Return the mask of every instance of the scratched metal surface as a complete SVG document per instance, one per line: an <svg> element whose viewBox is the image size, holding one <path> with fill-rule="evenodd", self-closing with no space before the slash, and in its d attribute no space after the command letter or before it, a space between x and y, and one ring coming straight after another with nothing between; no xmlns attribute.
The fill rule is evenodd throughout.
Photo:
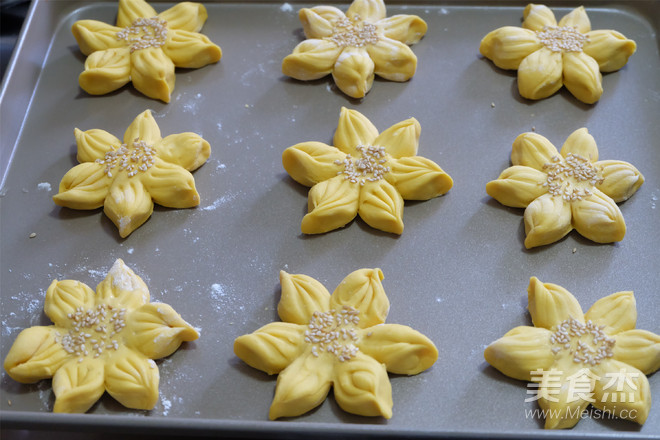
<svg viewBox="0 0 660 440"><path fill-rule="evenodd" d="M81 18L114 22L116 3L35 2L12 68L8 71L1 102L3 183L0 200L0 303L3 359L21 328L49 323L43 312L44 292L53 279L76 279L95 287L116 258L121 258L148 282L153 299L171 304L187 321L202 329L202 337L160 362L160 400L152 412L126 410L106 395L85 415L51 414L53 399L50 381L20 386L2 372L0 414L3 426L102 431L128 429L134 432L229 433L244 435L385 435L548 436L657 436L660 432L660 405L654 404L644 428L625 421L587 417L569 432L544 432L539 418L524 416L537 405L525 402L527 384L506 378L483 361L483 348L515 326L530 324L525 290L531 275L563 286L576 295L585 310L596 300L615 291L634 290L639 312L638 327L660 333L659 258L660 205L660 60L657 35L658 11L651 2L622 3L586 2L593 29L616 29L637 42L638 50L623 70L604 76L604 95L594 107L581 104L564 91L537 103L518 98L514 73L499 70L477 53L480 39L495 27L520 24L524 2L420 2L410 5L389 3L388 15L413 12L429 23L428 34L413 49L419 60L416 76L406 84L377 80L365 100L346 99L328 78L305 84L285 78L280 71L281 61L303 37L296 10L311 3L256 2L208 3L209 18L202 32L224 49L219 64L178 72L170 105L145 98L129 86L107 96L91 97L79 89L77 79L84 61L70 32L71 23ZM331 396L317 409L299 418L278 422L266 421L276 379L250 368L232 354L233 339L277 319L278 271L312 275L331 290L351 271L364 267L381 267L391 307L387 322L407 324L429 336L439 348L440 358L430 370L413 377L392 376L394 416L390 421L353 416L340 410ZM309 139L330 143L342 105L361 111L381 130L413 115L422 126L419 154L438 162L456 181L448 195L422 203L406 203L402 237L375 232L358 219L342 230L319 236L302 237L299 224L306 209L307 189L293 182L282 169L281 152L289 146ZM533 128L559 147L573 130L585 126L596 139L602 159L621 159L635 164L647 179L635 196L620 206L629 228L623 243L597 246L573 232L554 245L526 252L521 210L502 207L485 193L485 184L508 166L511 144L517 135ZM151 108L163 134L196 131L212 144L212 158L194 174L202 202L196 210L156 209L151 219L125 240L119 238L115 228L100 210L81 212L56 207L51 200L64 173L76 163L73 129L102 128L120 137L136 114ZM659 376L649 377L653 395L660 395ZM554 10L559 17L568 11L564 2ZM159 12L169 5L154 3Z"/></svg>

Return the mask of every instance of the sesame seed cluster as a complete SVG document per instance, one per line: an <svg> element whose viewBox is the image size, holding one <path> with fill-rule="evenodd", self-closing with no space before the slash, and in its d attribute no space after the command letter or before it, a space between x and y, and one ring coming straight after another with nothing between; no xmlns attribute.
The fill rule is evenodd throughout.
<svg viewBox="0 0 660 440"><path fill-rule="evenodd" d="M557 354L563 350L568 350L572 356L574 363L580 363L593 366L597 365L604 359L613 357L613 348L615 344L615 340L607 336L603 331L604 325L598 326L589 319L586 323L582 323L574 318L570 318L563 321L557 326L557 330L551 335L550 339L551 343L558 346L552 348L553 353ZM591 342L584 342L582 336L591 337Z"/></svg>
<svg viewBox="0 0 660 440"><path fill-rule="evenodd" d="M72 327L67 334L59 335L58 341L67 353L79 356L78 362L82 362L87 355L97 358L103 354L104 350L118 350L119 343L116 337L125 326L125 308L117 308L104 304L99 304L95 308L86 310L79 306L74 312L67 315L71 322Z"/></svg>
<svg viewBox="0 0 660 440"><path fill-rule="evenodd" d="M120 171L126 171L129 177L132 177L140 171L145 172L154 165L156 154L156 150L145 142L136 138L132 143L130 147L126 144L122 144L118 149L111 148L105 155L103 159L98 159L94 162L101 164L105 164L105 172L109 177L113 177L112 170L118 167Z"/></svg>
<svg viewBox="0 0 660 440"><path fill-rule="evenodd" d="M589 41L588 36L578 31L576 27L566 26L559 27L555 26L544 26L542 30L537 32L537 37L539 40L545 47L554 52L581 52L585 43Z"/></svg>
<svg viewBox="0 0 660 440"><path fill-rule="evenodd" d="M357 332L355 328L359 323L359 311L352 307L344 306L341 311L331 310L328 312L314 312L308 326L308 330L305 331L305 341L312 344L312 354L317 358L321 353L326 352L334 354L340 362L348 361L356 355L360 350L352 343L358 340Z"/></svg>
<svg viewBox="0 0 660 440"><path fill-rule="evenodd" d="M373 24L363 21L357 15L351 20L345 16L335 22L332 36L329 38L339 47L363 47L370 44L375 44L379 41L379 37L377 33L377 27Z"/></svg>
<svg viewBox="0 0 660 440"><path fill-rule="evenodd" d="M126 40L130 45L130 52L151 47L157 48L161 47L165 44L167 37L167 22L156 17L150 18L139 18L134 21L131 26L127 27L116 33L117 40Z"/></svg>
<svg viewBox="0 0 660 440"><path fill-rule="evenodd" d="M386 152L384 147L367 146L359 145L355 148L360 154L361 158L353 158L349 153L343 161L337 159L334 163L337 165L344 165L344 170L338 171L338 175L344 174L346 179L353 183L358 183L363 186L367 181L372 182L379 181L390 171L390 167L384 166L387 162Z"/></svg>
<svg viewBox="0 0 660 440"><path fill-rule="evenodd" d="M547 173L547 177L545 181L538 184L548 188L548 192L554 196L558 196L567 201L577 201L592 195L592 191L596 184L601 184L604 180L600 173L602 170L597 168L587 159L577 154L569 153L564 160L556 155L552 157L553 162L544 164L543 168Z"/></svg>

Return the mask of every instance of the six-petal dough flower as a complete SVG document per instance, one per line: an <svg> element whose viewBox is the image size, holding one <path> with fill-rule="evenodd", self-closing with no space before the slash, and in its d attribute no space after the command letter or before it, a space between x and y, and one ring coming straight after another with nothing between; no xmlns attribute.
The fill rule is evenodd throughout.
<svg viewBox="0 0 660 440"><path fill-rule="evenodd" d="M86 131L75 130L78 151L77 158L81 163L67 172L60 183L59 192L52 198L57 205L76 209L89 210L104 206L104 212L118 228L121 237L126 237L145 222L152 215L154 202L162 206L172 208L190 208L198 205L200 201L191 172L201 166L210 156L210 145L197 134L189 132L175 134L162 138L159 127L148 109L136 117L124 134L123 142L104 130L94 129Z"/></svg>
<svg viewBox="0 0 660 440"><path fill-rule="evenodd" d="M82 89L93 95L107 94L131 82L138 91L151 98L169 102L175 83L175 67L186 68L197 68L219 61L222 54L220 48L199 32L207 18L206 8L201 3L182 2L159 14L143 0L120 0L116 26L93 20L79 20L72 25L72 32L83 54L87 56L84 70L79 77L79 83Z"/></svg>
<svg viewBox="0 0 660 440"><path fill-rule="evenodd" d="M331 295L322 284L307 275L292 275L282 271L280 275L282 294L278 307L278 313L283 322L274 322L235 340L234 353L251 366L269 374L279 374L274 398L269 413L270 419L298 416L320 405L325 399L332 385L337 403L344 410L358 415L391 417L393 404L390 384L387 372L410 375L418 374L433 365L439 355L436 347L427 337L407 326L395 324L384 324L389 308L389 303L381 283L383 275L380 269L362 269L349 274Z"/></svg>
<svg viewBox="0 0 660 440"><path fill-rule="evenodd" d="M650 388L646 376L660 369L660 336L648 331L635 329L637 316L636 304L633 292L627 291L615 293L599 300L584 314L575 296L560 286L542 282L532 276L528 289L529 310L534 326L520 326L513 329L487 347L484 354L487 362L509 377L538 383L537 399L546 416L545 429L570 428L576 424L589 404L622 418L643 424L647 418L651 404Z"/></svg>
<svg viewBox="0 0 660 440"><path fill-rule="evenodd" d="M416 72L417 58L408 45L416 43L423 37L427 29L427 25L419 16L402 14L386 18L386 8L383 0L354 0L346 13L332 6L321 6L300 9L299 16L307 39L296 46L293 53L284 58L281 71L286 75L299 80L313 80L321 78L331 73L336 84L341 91L353 98L363 98L371 88L375 74L387 80L401 82L409 80Z"/></svg>
<svg viewBox="0 0 660 440"><path fill-rule="evenodd" d="M453 186L453 180L435 162L420 156L416 156L421 128L417 120L411 118L396 124L379 134L376 128L367 118L357 111L342 108L337 129L334 135L334 147L320 142L304 142L285 149L282 158L284 168L294 180L311 188L308 198L308 213L303 219L301 227L303 233L310 234L324 233L344 226L358 214L370 226L388 232L399 234L403 233L403 200L427 200L445 193Z"/></svg>
<svg viewBox="0 0 660 440"><path fill-rule="evenodd" d="M513 166L503 171L497 180L489 182L486 186L487 193L505 206L525 208L524 217L526 236L525 247L529 248L553 243L575 229L586 238L599 243L622 241L626 231L625 221L616 203L624 201L631 197L644 182L644 176L630 163L613 160L598 161L598 150L595 141L585 128L580 128L570 135L559 152L545 137L532 132L524 133L517 137L513 144L511 159Z"/></svg>
<svg viewBox="0 0 660 440"><path fill-rule="evenodd" d="M22 383L32 383L52 377L53 391L55 395L54 412L75 413L86 412L105 391L127 408L150 410L158 402L159 369L153 360L169 356L185 341L197 340L200 334L179 316L170 305L159 303L151 303L148 288L139 276L118 259L94 292L86 284L73 280L53 281L46 293L44 311L55 325L30 327L19 334L6 357L4 367L11 378Z"/></svg>
<svg viewBox="0 0 660 440"><path fill-rule="evenodd" d="M480 53L495 63L499 68L518 71L518 89L522 97L535 100L546 98L558 91L564 85L578 100L591 105L599 100L603 92L601 72L611 72L621 69L636 50L635 42L626 38L619 32L612 30L591 30L591 24L584 7L578 7L562 18L558 24L552 11L544 5L529 4L524 10L522 28L511 26L501 27L487 34L482 40L480 46Z"/></svg>

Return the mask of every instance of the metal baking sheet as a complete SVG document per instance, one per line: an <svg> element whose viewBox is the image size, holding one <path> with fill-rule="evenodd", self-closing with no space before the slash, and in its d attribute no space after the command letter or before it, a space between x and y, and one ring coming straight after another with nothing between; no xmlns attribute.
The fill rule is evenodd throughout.
<svg viewBox="0 0 660 440"><path fill-rule="evenodd" d="M648 377L656 401L643 428L626 421L586 417L571 431L546 432L538 418L524 416L536 403L525 403L527 384L503 376L484 362L482 349L514 326L530 324L525 290L531 275L564 286L578 298L585 310L597 299L620 290L634 290L639 313L638 328L660 333L659 257L660 239L660 67L657 2L585 1L593 29L615 29L637 42L637 51L621 71L604 75L604 96L595 106L582 105L564 91L544 101L528 102L517 95L515 73L499 70L477 53L481 37L499 26L520 24L524 2L388 2L388 14L418 14L429 24L428 34L412 49L420 59L415 77L405 84L377 80L365 100L350 100L335 88L330 78L304 83L283 77L280 62L303 37L296 10L320 3L246 2L212 2L203 32L224 49L220 63L195 70L179 70L170 105L146 98L129 87L97 98L82 92L76 80L85 62L69 29L78 18L115 22L116 2L34 1L5 83L0 104L2 127L1 250L0 289L3 359L21 328L49 323L43 312L44 293L52 279L77 279L95 288L116 258L121 258L147 282L154 300L170 303L188 321L203 330L200 339L158 363L161 371L160 400L152 411L130 411L106 395L85 415L51 414L53 399L50 381L21 386L2 373L0 406L2 427L107 431L259 435L447 435L520 437L557 435L650 437L660 435L660 376ZM440 358L430 370L413 377L391 376L395 413L391 420L353 416L341 411L331 396L317 409L301 417L277 422L266 421L276 379L244 365L231 351L234 338L276 320L280 270L311 275L331 290L351 271L364 267L381 267L391 307L387 322L407 324L429 336L439 348ZM331 143L342 105L361 111L381 130L413 115L422 125L419 154L438 162L456 181L448 195L422 203L405 203L405 232L399 238L372 230L359 219L340 230L318 236L302 236L299 225L307 205L307 190L290 179L281 166L281 152L287 147L307 139ZM637 165L647 181L631 199L620 205L629 229L622 243L595 245L574 232L552 246L526 251L521 210L503 207L486 195L485 185L509 165L510 147L517 134L534 129L559 147L573 130L585 126L596 139L602 159L621 159ZM120 239L113 224L99 210L84 212L58 208L51 200L64 173L76 163L73 129L102 128L120 137L134 116L150 108L164 134L196 131L212 144L211 160L193 174L203 201L198 208L185 210L156 209L150 220L126 239ZM580 3L550 4L559 17ZM158 12L171 5L153 3Z"/></svg>

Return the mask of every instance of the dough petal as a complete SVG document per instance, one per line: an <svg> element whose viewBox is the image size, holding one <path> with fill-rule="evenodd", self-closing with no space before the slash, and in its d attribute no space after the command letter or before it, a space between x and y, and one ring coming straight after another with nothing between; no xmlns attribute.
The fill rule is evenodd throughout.
<svg viewBox="0 0 660 440"><path fill-rule="evenodd" d="M404 202L402 196L397 192L396 188L385 180L380 180L376 182L367 182L361 189L359 202L358 215L371 227L387 232L397 234L401 234L404 228L403 219L403 214Z"/></svg>
<svg viewBox="0 0 660 440"><path fill-rule="evenodd" d="M336 176L340 168L336 161L343 162L347 155L336 148L320 142L310 141L297 144L284 150L282 157L283 166L286 171L296 182L309 187Z"/></svg>
<svg viewBox="0 0 660 440"><path fill-rule="evenodd" d="M337 129L335 132L333 142L334 146L345 153L354 155L356 152L356 146L360 145L365 146L373 145L374 141L378 135L378 131L371 121L358 111L342 107L341 110Z"/></svg>
<svg viewBox="0 0 660 440"><path fill-rule="evenodd" d="M642 425L647 419L651 405L651 393L648 380L644 373L632 366L614 359L606 359L593 369L600 379L595 382L594 393L594 402L592 403L595 407L613 414L620 418L632 421Z"/></svg>
<svg viewBox="0 0 660 440"><path fill-rule="evenodd" d="M558 285L550 283L542 283L537 277L531 277L528 289L528 298L529 310L534 326L550 330L555 326L570 318L574 319L580 322L584 323L584 316L580 304L576 299L569 291Z"/></svg>
<svg viewBox="0 0 660 440"><path fill-rule="evenodd" d="M96 291L98 301L116 308L123 309L131 311L136 309L150 302L150 296L148 288L142 279L129 267L121 259L117 259L102 282L97 286Z"/></svg>
<svg viewBox="0 0 660 440"><path fill-rule="evenodd" d="M83 358L82 363L75 359L69 361L56 371L53 377L52 386L55 397L53 412L58 413L84 413L102 396L105 391L104 376L104 362L100 359Z"/></svg>
<svg viewBox="0 0 660 440"><path fill-rule="evenodd" d="M71 327L71 321L68 315L75 313L78 308L86 311L94 308L95 304L95 295L93 290L85 284L81 282L73 280L64 280L60 281L54 280L47 289L44 307L44 311L51 321L55 323L58 327L67 329Z"/></svg>
<svg viewBox="0 0 660 440"><path fill-rule="evenodd" d="M94 52L114 48L122 48L126 47L125 41L118 39L116 34L122 30L121 28L114 26L95 20L79 20L74 23L71 28L73 35L77 42L82 53L88 56Z"/></svg>
<svg viewBox="0 0 660 440"><path fill-rule="evenodd" d="M116 137L104 130L94 129L83 131L75 128L74 133L77 145L77 159L80 163L87 162L93 162L97 160L103 160L106 153L113 149L119 148L122 142Z"/></svg>
<svg viewBox="0 0 660 440"><path fill-rule="evenodd" d="M338 88L347 95L353 98L363 98L371 88L373 83L375 66L373 61L365 48L346 47L340 53L334 65L332 72L333 78Z"/></svg>
<svg viewBox="0 0 660 440"><path fill-rule="evenodd" d="M644 176L631 164L627 162L614 160L597 161L594 165L596 168L601 170L601 174L603 181L598 185L598 189L618 203L626 200L634 194L644 182Z"/></svg>
<svg viewBox="0 0 660 440"><path fill-rule="evenodd" d="M141 140L149 145L153 145L161 141L161 132L150 110L145 110L134 119L125 132L123 139L124 144L130 144L137 140Z"/></svg>
<svg viewBox="0 0 660 440"><path fill-rule="evenodd" d="M581 128L574 131L567 139L560 150L560 154L565 158L570 153L581 156L587 159L591 162L594 162L598 160L598 150L595 139L588 132L587 128Z"/></svg>
<svg viewBox="0 0 660 440"><path fill-rule="evenodd" d="M563 64L563 74L564 84L569 91L579 100L587 104L592 104L599 100L603 92L602 83L602 76L599 70L598 64L594 59L582 52L575 53L571 52L562 54Z"/></svg>
<svg viewBox="0 0 660 440"><path fill-rule="evenodd" d="M578 31L582 33L588 33L591 29L591 24L585 9L583 6L581 6L574 9L563 17L561 19L558 24L559 27L575 27Z"/></svg>
<svg viewBox="0 0 660 440"><path fill-rule="evenodd" d="M136 89L148 97L161 100L167 103L170 101L171 93L174 88L175 80L175 66L171 59L166 56L162 48L156 48L150 47L143 49L137 50L131 53L131 80Z"/></svg>
<svg viewBox="0 0 660 440"><path fill-rule="evenodd" d="M644 330L638 329L633 329L621 332L616 335L616 342L613 348L613 359L630 365L640 370L645 374L651 374L660 369L660 335Z"/></svg>
<svg viewBox="0 0 660 440"><path fill-rule="evenodd" d="M280 270L281 298L278 304L278 316L285 322L303 325L307 325L315 312L326 312L330 310L330 294L322 284L313 278L302 274L290 274Z"/></svg>
<svg viewBox="0 0 660 440"><path fill-rule="evenodd" d="M630 56L636 52L636 43L615 30L595 30L587 33L588 41L584 42L583 52L594 59L598 63L600 72L612 72L621 69L627 62Z"/></svg>
<svg viewBox="0 0 660 440"><path fill-rule="evenodd" d="M283 74L296 79L306 81L319 79L331 73L339 56L343 49L330 41L319 39L308 39L298 44L294 49L293 53L285 57L282 63L282 70Z"/></svg>
<svg viewBox="0 0 660 440"><path fill-rule="evenodd" d="M571 207L573 220L573 226L580 234L589 239L598 243L608 243L620 241L624 238L626 231L626 226L622 213L614 201L609 197L598 189L594 189L592 195L571 203Z"/></svg>
<svg viewBox="0 0 660 440"><path fill-rule="evenodd" d="M590 402L582 397L576 391L573 386L567 386L571 381L567 378L574 374L587 374L575 370L567 371L560 371L552 370L559 383L552 383L545 387L542 383L539 387L539 393L543 396L539 400L539 405L546 413L544 429L564 429L573 427L580 421L582 414ZM583 393L590 399L591 391Z"/></svg>
<svg viewBox="0 0 660 440"><path fill-rule="evenodd" d="M95 52L88 56L84 65L84 70L79 77L79 86L86 92L92 95L104 95L120 88L126 84L131 80L131 72L130 53L128 48L114 48Z"/></svg>
<svg viewBox="0 0 660 440"><path fill-rule="evenodd" d="M218 62L221 58L222 54L221 48L212 42L209 38L202 34L185 30L173 29L168 30L168 39L162 49L166 56L169 57L176 67L185 68L200 68L209 64Z"/></svg>
<svg viewBox="0 0 660 440"><path fill-rule="evenodd" d="M388 38L401 42L408 45L414 44L420 41L422 37L426 34L428 27L427 23L418 16L414 15L399 14L385 18L377 22L376 25L383 30L383 35Z"/></svg>
<svg viewBox="0 0 660 440"><path fill-rule="evenodd" d="M242 360L252 367L265 372L270 375L279 373L289 366L296 359L301 356L306 346L304 342L304 336L307 326L289 323L275 322L262 327L250 334L240 336L235 340L233 348L236 355Z"/></svg>
<svg viewBox="0 0 660 440"><path fill-rule="evenodd" d="M308 212L302 220L301 229L304 234L314 234L327 232L344 226L357 216L360 191L357 185L347 180L342 176L337 176L331 179L318 183L310 189L308 197Z"/></svg>
<svg viewBox="0 0 660 440"><path fill-rule="evenodd" d="M390 127L378 135L373 142L374 146L385 147L385 151L394 158L400 158L404 157L415 156L417 153L421 131L421 127L418 121L414 118L409 118Z"/></svg>
<svg viewBox="0 0 660 440"><path fill-rule="evenodd" d="M636 324L637 315L636 306L636 302L632 291L622 291L610 295L600 299L594 303L590 309L585 314L585 320L590 320L595 324L599 326L605 326L605 332L610 335L615 335L621 332L634 329Z"/></svg>
<svg viewBox="0 0 660 440"><path fill-rule="evenodd" d="M551 334L549 329L527 326L519 326L509 331L501 338L490 344L484 351L484 357L489 364L507 376L520 380L531 381L531 372L537 370L549 370L554 362L554 356L551 350L550 340Z"/></svg>
<svg viewBox="0 0 660 440"><path fill-rule="evenodd" d="M279 374L274 398L269 411L269 419L274 420L281 417L291 417L303 414L321 404L325 399L332 384L332 363L325 362L309 353L299 357Z"/></svg>
<svg viewBox="0 0 660 440"><path fill-rule="evenodd" d="M74 209L87 210L102 207L108 194L112 180L107 174L103 165L93 162L86 162L75 166L64 175L59 186L59 192L53 198L54 203L58 205Z"/></svg>
<svg viewBox="0 0 660 440"><path fill-rule="evenodd" d="M151 359L157 359L165 357L175 352L184 341L193 341L199 338L199 333L188 323L168 304L158 303L148 303L131 312L126 319L126 329L128 333L126 340L127 344Z"/></svg>
<svg viewBox="0 0 660 440"><path fill-rule="evenodd" d="M367 52L374 64L374 73L379 76L388 80L400 82L408 81L415 73L417 65L417 58L409 46L396 40L385 37L381 37L377 43L372 45L367 45Z"/></svg>
<svg viewBox="0 0 660 440"><path fill-rule="evenodd" d="M448 192L453 187L453 179L438 165L429 159L419 156L413 156L411 157L403 157L399 159L389 159L388 164L390 170L385 176L386 180L393 185L404 200L428 200Z"/></svg>
<svg viewBox="0 0 660 440"><path fill-rule="evenodd" d="M182 30L190 32L199 32L203 26L208 17L207 10L203 4L196 2L181 2L157 15L159 18L167 22L168 32L175 30Z"/></svg>
<svg viewBox="0 0 660 440"><path fill-rule="evenodd" d="M178 165L169 163L157 157L153 166L143 173L141 180L147 197L154 202L162 206L170 208L190 208L199 205L200 201L200 196L196 189L194 178L190 172Z"/></svg>
<svg viewBox="0 0 660 440"><path fill-rule="evenodd" d="M386 17L386 7L383 0L353 0L346 14L347 17L351 19L358 17L362 20L370 23L374 23Z"/></svg>
<svg viewBox="0 0 660 440"><path fill-rule="evenodd" d="M486 192L503 205L518 208L525 208L536 199L547 192L547 188L543 184L547 178L546 174L529 166L515 165L504 170L496 180L489 182L486 186Z"/></svg>
<svg viewBox="0 0 660 440"><path fill-rule="evenodd" d="M126 237L145 222L151 215L153 211L153 204L151 196L146 190L142 182L138 179L130 178L125 175L121 175L114 181L106 198L104 204L104 212L113 222L117 227L122 238Z"/></svg>
<svg viewBox="0 0 660 440"><path fill-rule="evenodd" d="M519 92L522 97L533 100L537 100L549 97L559 90L562 86L562 54L559 52L555 52L543 47L523 59L518 68L518 74L517 79Z"/></svg>
<svg viewBox="0 0 660 440"><path fill-rule="evenodd" d="M136 19L143 18L151 18L157 16L156 12L145 0L119 0L119 5L117 19L117 26L122 28L131 26Z"/></svg>
<svg viewBox="0 0 660 440"><path fill-rule="evenodd" d="M381 416L387 419L391 418L393 405L391 385L384 365L368 356L359 353L349 361L338 363L335 370L334 395L339 407L348 412L364 416Z"/></svg>
<svg viewBox="0 0 660 440"><path fill-rule="evenodd" d="M65 329L58 329L53 326L34 326L22 330L16 338L7 355L4 362L4 369L11 378L21 383L34 383L40 380L51 378L55 373L70 357L58 341L56 336Z"/></svg>
<svg viewBox="0 0 660 440"><path fill-rule="evenodd" d="M567 234L572 230L573 226L571 222L571 206L565 202L562 197L556 196L546 193L529 204L525 210L524 215L524 220L526 237L524 243L525 247L528 249L556 242Z"/></svg>
<svg viewBox="0 0 660 440"><path fill-rule="evenodd" d="M378 362L385 365L388 372L398 374L415 375L431 367L438 358L438 350L430 339L419 332L407 326L396 324L383 324L364 329L357 345L361 352L373 358Z"/></svg>
<svg viewBox="0 0 660 440"><path fill-rule="evenodd" d="M520 165L530 167L537 170L542 171L545 164L552 163L553 157L559 156L558 151L550 141L544 137L536 133L530 132L519 135L515 140L512 147L511 161L513 165Z"/></svg>
<svg viewBox="0 0 660 440"><path fill-rule="evenodd" d="M210 144L199 135L191 132L183 132L185 133L174 134L167 136L160 141L155 143L154 147L157 151L157 156L164 161L169 163L178 165L189 171L194 171L205 163L210 156L211 152Z"/></svg>
<svg viewBox="0 0 660 440"><path fill-rule="evenodd" d="M513 26L505 26L492 31L482 39L479 50L481 54L492 61L499 68L510 70L517 70L524 59L544 46L539 41L535 33L531 30Z"/></svg>
<svg viewBox="0 0 660 440"><path fill-rule="evenodd" d="M362 269L355 271L350 274L340 283L331 296L330 309L340 310L345 306L354 308L359 311L359 328L365 328L384 323L389 310L389 302L381 282L384 276L381 270L377 268L375 269Z"/></svg>
<svg viewBox="0 0 660 440"><path fill-rule="evenodd" d="M105 378L106 389L111 396L123 405L129 408L147 410L153 409L158 400L159 371L156 363L142 354L122 346L106 363Z"/></svg>
<svg viewBox="0 0 660 440"><path fill-rule="evenodd" d="M523 12L523 20L522 27L528 29L535 31L541 31L546 26L556 26L557 24L554 14L551 9L544 5L530 3L525 8Z"/></svg>
<svg viewBox="0 0 660 440"><path fill-rule="evenodd" d="M334 23L346 17L341 10L333 6L317 6L310 8L302 8L299 12L299 18L302 24L306 38L311 39L319 39L332 36L334 28Z"/></svg>

